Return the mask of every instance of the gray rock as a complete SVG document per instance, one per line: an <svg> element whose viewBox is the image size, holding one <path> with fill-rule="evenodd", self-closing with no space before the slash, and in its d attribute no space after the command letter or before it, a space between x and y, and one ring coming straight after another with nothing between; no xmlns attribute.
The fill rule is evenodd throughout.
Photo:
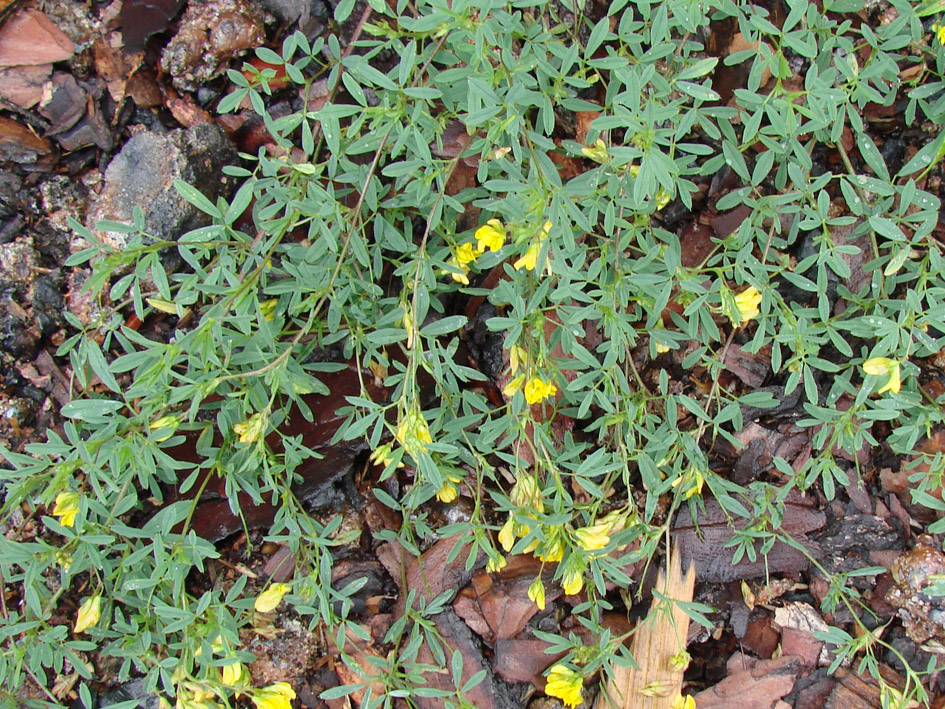
<svg viewBox="0 0 945 709"><path fill-rule="evenodd" d="M154 238L174 240L187 231L208 224L211 218L180 197L174 186L174 180L178 179L193 185L214 202L218 196L228 197L234 185L233 180L222 175L221 167L236 161L237 155L235 148L221 129L214 124L202 123L185 130L177 130L164 135L153 132L143 132L131 138L106 169L104 186L89 211L86 222L89 229L105 243L119 249L125 245L127 238L124 234L99 230L95 226L101 219L131 224L135 206L143 208L145 232ZM74 243L73 248L82 248L87 245Z"/></svg>
<svg viewBox="0 0 945 709"><path fill-rule="evenodd" d="M32 283L39 264L39 256L33 246L32 240L29 236L19 238L10 243L0 245L0 287L17 286L26 286Z"/></svg>
<svg viewBox="0 0 945 709"><path fill-rule="evenodd" d="M283 22L288 23L292 23L298 20L313 0L260 0L260 4L268 11L277 17Z"/></svg>

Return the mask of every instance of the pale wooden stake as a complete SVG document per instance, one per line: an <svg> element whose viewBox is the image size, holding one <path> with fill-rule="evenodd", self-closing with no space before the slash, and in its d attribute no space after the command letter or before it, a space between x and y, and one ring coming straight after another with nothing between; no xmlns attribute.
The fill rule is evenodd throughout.
<svg viewBox="0 0 945 709"><path fill-rule="evenodd" d="M676 605L672 605L672 622L666 613L658 613L652 623L648 620L642 621L633 636L631 652L638 665L638 670L615 668L615 676L597 698L594 709L672 709L673 704L682 687L683 671L671 669L670 658L685 648L690 618ZM663 569L659 572L656 587L664 596L673 600L687 602L692 600L695 580L695 570L691 564L684 578L681 569L681 555L675 547L670 559L668 584ZM654 597L651 613L652 615L659 601Z"/></svg>

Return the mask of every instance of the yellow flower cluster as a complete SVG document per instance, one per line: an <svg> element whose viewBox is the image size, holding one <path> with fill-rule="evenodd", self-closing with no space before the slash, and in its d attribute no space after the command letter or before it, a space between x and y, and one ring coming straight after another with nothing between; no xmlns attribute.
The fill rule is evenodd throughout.
<svg viewBox="0 0 945 709"><path fill-rule="evenodd" d="M73 527L75 523L75 519L80 509L80 496L75 492L70 491L58 494L55 500L55 504L52 513L53 516L58 518L59 522L66 527Z"/></svg>
<svg viewBox="0 0 945 709"><path fill-rule="evenodd" d="M541 489L533 476L524 475L517 478L510 493L510 501L518 508L524 508L528 510L527 515L535 519L544 511ZM516 538L525 536L530 531L526 524L516 523L511 513L508 519L499 532L498 539L504 550L509 553L514 545ZM524 554L535 550L539 543L537 539L524 550Z"/></svg>
<svg viewBox="0 0 945 709"><path fill-rule="evenodd" d="M180 416L172 415L165 415L154 420L149 423L149 430L161 433L153 439L157 442L163 442L171 437L181 422Z"/></svg>
<svg viewBox="0 0 945 709"><path fill-rule="evenodd" d="M291 589L291 585L286 583L272 583L270 587L257 597L254 604L254 609L260 613L266 613L271 611L278 607L282 599Z"/></svg>
<svg viewBox="0 0 945 709"><path fill-rule="evenodd" d="M476 242L467 242L459 246L449 262L457 271L450 272L453 280L464 285L469 285L468 273L470 269L468 265L474 262L487 250L492 251L498 251L504 246L506 235L505 228L499 219L490 219L476 230L475 235Z"/></svg>
<svg viewBox="0 0 945 709"><path fill-rule="evenodd" d="M244 666L240 662L236 661L226 665L221 668L221 680L222 684L233 687L243 682L247 672Z"/></svg>
<svg viewBox="0 0 945 709"><path fill-rule="evenodd" d="M254 443L259 440L265 426L265 419L261 413L256 413L247 420L243 422L235 424L232 429L237 436L240 443Z"/></svg>
<svg viewBox="0 0 945 709"><path fill-rule="evenodd" d="M538 403L547 398L553 398L557 393L557 387L549 381L546 381L536 375L526 379L526 374L520 374L512 379L503 389L502 392L507 398L511 398L518 391L522 388L527 404L532 405Z"/></svg>
<svg viewBox="0 0 945 709"><path fill-rule="evenodd" d="M458 490L457 485L461 482L462 478L456 474L446 473L444 481L436 496L439 501L446 504L453 502L458 495Z"/></svg>
<svg viewBox="0 0 945 709"><path fill-rule="evenodd" d="M627 511L615 510L600 518L592 525L579 528L572 533L576 548L585 553L574 552L568 557L561 570L560 583L566 595L578 594L583 587L588 558L599 556L601 551L609 545L612 537L627 526L628 515ZM567 532L565 527L540 524L544 540L535 539L521 553L532 553L543 562L554 563L562 561L567 545ZM544 510L540 489L534 477L525 476L518 478L510 494L510 500L517 507L526 509L526 516L536 519ZM511 513L497 536L505 552L510 552L514 546L516 539L529 533L529 525L516 522ZM528 589L528 596L542 610L545 606L545 590L539 575Z"/></svg>
<svg viewBox="0 0 945 709"><path fill-rule="evenodd" d="M296 694L290 685L285 682L278 682L255 692L250 698L257 709L292 709L291 700L296 699Z"/></svg>
<svg viewBox="0 0 945 709"><path fill-rule="evenodd" d="M568 707L575 707L581 704L583 700L582 691L584 681L583 676L566 665L560 663L553 665L549 673L545 690L546 695L560 699Z"/></svg>
<svg viewBox="0 0 945 709"><path fill-rule="evenodd" d="M945 25L934 23L931 28L935 34L940 44L945 45Z"/></svg>
<svg viewBox="0 0 945 709"><path fill-rule="evenodd" d="M221 705L215 701L216 695L211 691L195 685L190 685L189 687L177 687L177 694L176 709L220 709Z"/></svg>
<svg viewBox="0 0 945 709"><path fill-rule="evenodd" d="M526 250L525 254L513 263L513 267L516 271L524 268L532 272L537 267L537 260L545 241L549 235L552 225L551 221L546 221L543 225L540 232L531 242Z"/></svg>
<svg viewBox="0 0 945 709"><path fill-rule="evenodd" d="M101 595L95 595L85 600L80 606L77 613L76 620L73 630L76 634L84 633L88 629L96 625L99 621L101 617Z"/></svg>
<svg viewBox="0 0 945 709"><path fill-rule="evenodd" d="M432 439L428 425L422 414L418 411L412 411L404 414L398 424L395 434L396 439L408 454L414 457L426 452L428 443L432 443Z"/></svg>
<svg viewBox="0 0 945 709"><path fill-rule="evenodd" d="M684 492L684 499L689 499L695 495L700 494L703 488L705 480L705 474L694 466L691 466L672 482L672 488L681 488Z"/></svg>
<svg viewBox="0 0 945 709"><path fill-rule="evenodd" d="M883 357L873 357L865 361L862 366L865 373L872 376L884 376L888 377L887 382L876 392L879 394L890 391L897 394L901 388L901 379L900 362L891 358Z"/></svg>
<svg viewBox="0 0 945 709"><path fill-rule="evenodd" d="M735 301L741 320L741 326L755 318L760 314L759 307L762 301L762 295L755 286L750 286L735 296Z"/></svg>

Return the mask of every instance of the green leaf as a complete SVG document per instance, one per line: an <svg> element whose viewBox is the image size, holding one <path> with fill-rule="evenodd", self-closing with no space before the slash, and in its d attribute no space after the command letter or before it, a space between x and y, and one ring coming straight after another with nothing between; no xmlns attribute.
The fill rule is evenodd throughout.
<svg viewBox="0 0 945 709"><path fill-rule="evenodd" d="M689 81L693 79L699 78L708 74L714 70L718 62L718 58L714 57L710 57L701 60L681 71L676 77L677 81Z"/></svg>
<svg viewBox="0 0 945 709"><path fill-rule="evenodd" d="M224 222L228 225L232 225L246 209L252 201L256 179L249 179L242 184L228 206L224 218Z"/></svg>
<svg viewBox="0 0 945 709"><path fill-rule="evenodd" d="M205 196L201 192L191 185L179 179L174 179L174 186L182 198L205 213L215 218L222 218L222 215L214 204Z"/></svg>
<svg viewBox="0 0 945 709"><path fill-rule="evenodd" d="M64 405L61 410L62 415L68 418L94 423L104 423L111 420L111 415L123 407L123 403L108 399L86 399L84 400L73 400Z"/></svg>
<svg viewBox="0 0 945 709"><path fill-rule="evenodd" d="M103 354L98 344L95 340L89 339L86 342L86 352L88 357L88 361L93 371L108 388L116 393L120 393L120 386L110 370Z"/></svg>
<svg viewBox="0 0 945 709"><path fill-rule="evenodd" d="M876 176L888 182L890 178L886 164L874 142L865 132L856 132L856 140L860 153L864 160Z"/></svg>
<svg viewBox="0 0 945 709"><path fill-rule="evenodd" d="M905 241L905 236L900 227L886 217L870 216L868 220L870 226L877 234L892 240L900 242Z"/></svg>
<svg viewBox="0 0 945 709"><path fill-rule="evenodd" d="M687 81L677 81L677 88L695 99L703 101L716 101L720 99L720 95L712 89L705 86Z"/></svg>
<svg viewBox="0 0 945 709"><path fill-rule="evenodd" d="M936 139L919 150L903 167L896 176L901 177L909 175L923 169L927 171L945 155L945 130L941 131Z"/></svg>
<svg viewBox="0 0 945 709"><path fill-rule="evenodd" d="M609 17L604 17L596 24L591 33L586 45L584 55L586 58L590 59L607 37L609 33Z"/></svg>
<svg viewBox="0 0 945 709"><path fill-rule="evenodd" d="M420 330L421 334L427 337L435 337L451 333L459 329L465 325L468 317L456 315L442 318L434 321L425 326Z"/></svg>
<svg viewBox="0 0 945 709"><path fill-rule="evenodd" d="M355 6L357 0L342 0L335 6L334 13L334 17L335 21L340 23L347 20Z"/></svg>
<svg viewBox="0 0 945 709"><path fill-rule="evenodd" d="M745 159L742 153L727 140L723 140L722 149L725 161L736 173L740 177L747 183L750 182L750 177Z"/></svg>

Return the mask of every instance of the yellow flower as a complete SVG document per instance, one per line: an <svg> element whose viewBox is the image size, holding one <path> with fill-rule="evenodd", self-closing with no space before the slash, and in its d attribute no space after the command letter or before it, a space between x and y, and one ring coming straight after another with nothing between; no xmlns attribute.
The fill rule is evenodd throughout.
<svg viewBox="0 0 945 709"><path fill-rule="evenodd" d="M582 691L584 679L581 675L564 664L556 664L550 670L545 690L546 695L558 698L568 707L577 707L583 700Z"/></svg>
<svg viewBox="0 0 945 709"><path fill-rule="evenodd" d="M760 313L759 307L762 300L762 294L754 286L750 286L735 297L735 303L740 315L742 325L757 317Z"/></svg>
<svg viewBox="0 0 945 709"><path fill-rule="evenodd" d="M261 313L266 321L272 321L274 317L275 308L278 303L278 299L272 298L273 299L268 299L259 303L259 308Z"/></svg>
<svg viewBox="0 0 945 709"><path fill-rule="evenodd" d="M505 230L500 220L496 219L490 219L482 226L477 229L475 233L479 252L484 253L487 248L491 251L498 251L504 246L505 240Z"/></svg>
<svg viewBox="0 0 945 709"><path fill-rule="evenodd" d="M181 422L180 417L173 415L168 415L157 418L149 423L149 430L154 431L165 431L160 436L153 439L159 443L170 438Z"/></svg>
<svg viewBox="0 0 945 709"><path fill-rule="evenodd" d="M440 489L436 494L437 499L441 502L447 504L455 500L458 495L458 489L451 481L447 480L443 484Z"/></svg>
<svg viewBox="0 0 945 709"><path fill-rule="evenodd" d="M583 527L575 530L574 534L579 545L586 551L593 551L602 549L608 545L610 541L610 525L606 523L599 522L591 526Z"/></svg>
<svg viewBox="0 0 945 709"><path fill-rule="evenodd" d="M874 376L888 376L888 381L876 392L881 394L887 391L898 393L901 387L901 381L900 362L886 357L874 357L865 361L862 366L866 374Z"/></svg>
<svg viewBox="0 0 945 709"><path fill-rule="evenodd" d="M544 610L546 606L545 590L540 576L537 576L530 586L527 593L529 599L533 601L537 605L540 610Z"/></svg>
<svg viewBox="0 0 945 709"><path fill-rule="evenodd" d="M458 271L451 271L450 274L454 281L467 286L471 284L468 278L469 268L464 265L460 265L455 259L450 259L449 264L460 270Z"/></svg>
<svg viewBox="0 0 945 709"><path fill-rule="evenodd" d="M291 589L291 585L286 583L273 583L269 588L257 597L254 604L254 608L257 612L266 613L275 609L280 603L282 599Z"/></svg>
<svg viewBox="0 0 945 709"><path fill-rule="evenodd" d="M670 668L674 671L682 672L687 669L692 659L690 654L684 649L683 649L671 657L669 661Z"/></svg>
<svg viewBox="0 0 945 709"><path fill-rule="evenodd" d="M433 441L427 424L423 416L416 411L406 413L400 421L394 436L409 455L415 456L427 451L426 444Z"/></svg>
<svg viewBox="0 0 945 709"><path fill-rule="evenodd" d="M525 253L522 257L516 260L513 264L515 270L525 269L531 271L535 269L537 264L537 260L543 245L549 234L553 224L547 220L543 225L537 237L533 239ZM548 265L548 273L551 274L550 262Z"/></svg>
<svg viewBox="0 0 945 709"><path fill-rule="evenodd" d="M563 557L564 551L564 541L560 532L560 528L554 528L549 531L545 542L539 544L537 548L535 556L543 562L550 563L560 562Z"/></svg>
<svg viewBox="0 0 945 709"><path fill-rule="evenodd" d="M502 390L503 396L510 399L516 392L520 390L525 380L525 374L520 374L510 380Z"/></svg>
<svg viewBox="0 0 945 709"><path fill-rule="evenodd" d="M392 456L393 453L391 445L388 443L380 446L373 451L370 456L370 461L377 466L382 464L386 467L392 464L394 460ZM405 467L403 462L397 462L397 468L401 468Z"/></svg>
<svg viewBox="0 0 945 709"><path fill-rule="evenodd" d="M510 500L517 507L531 507L540 513L544 511L541 489L535 477L530 474L524 474L516 477L516 481L510 492Z"/></svg>
<svg viewBox="0 0 945 709"><path fill-rule="evenodd" d="M533 271L537 264L537 259L541 249L542 244L540 240L534 240L529 246L524 255L513 263L514 270L520 270L524 267L526 270Z"/></svg>
<svg viewBox="0 0 945 709"><path fill-rule="evenodd" d="M76 620L73 630L77 634L85 632L89 628L94 626L99 622L101 615L101 595L96 595L85 600L78 609Z"/></svg>
<svg viewBox="0 0 945 709"><path fill-rule="evenodd" d="M472 243L473 242L466 242L457 249L456 259L458 264L464 266L474 261L483 253L481 249L476 249Z"/></svg>
<svg viewBox="0 0 945 709"><path fill-rule="evenodd" d="M938 40L940 44L945 45L945 25L941 25L938 23L932 24L932 29L935 33Z"/></svg>
<svg viewBox="0 0 945 709"><path fill-rule="evenodd" d="M501 545L506 552L510 552L513 547L515 542L514 521L511 514L508 519L499 532L498 539Z"/></svg>
<svg viewBox="0 0 945 709"><path fill-rule="evenodd" d="M691 466L671 484L673 488L683 486L684 491L684 498L688 499L697 494L701 493L705 480L704 474L693 466Z"/></svg>
<svg viewBox="0 0 945 709"><path fill-rule="evenodd" d="M513 345L510 349L510 372L513 376L517 371L520 364L527 364L528 359L526 351L518 345Z"/></svg>
<svg viewBox="0 0 945 709"><path fill-rule="evenodd" d="M53 516L59 518L59 522L64 526L69 527L74 527L75 519L80 509L79 504L80 498L77 492L62 492L57 495L52 513Z"/></svg>
<svg viewBox="0 0 945 709"><path fill-rule="evenodd" d="M563 590L566 595L574 595L578 593L582 590L584 583L584 572L583 563L576 554L572 554L569 558L560 581Z"/></svg>
<svg viewBox="0 0 945 709"><path fill-rule="evenodd" d="M253 443L259 440L265 425L262 414L257 413L244 422L238 423L233 426L233 431L238 437L239 443Z"/></svg>
<svg viewBox="0 0 945 709"><path fill-rule="evenodd" d="M458 490L457 486L462 480L462 476L452 473L446 473L444 482L436 495L437 499L444 503L449 503L456 499L458 495Z"/></svg>
<svg viewBox="0 0 945 709"><path fill-rule="evenodd" d="M525 383L524 392L526 402L531 405L540 402L545 398L555 396L557 389L555 385L544 381L538 377L532 377Z"/></svg>
<svg viewBox="0 0 945 709"><path fill-rule="evenodd" d="M489 555L486 567L486 571L489 573L496 573L502 570L507 564L506 556L499 555L495 558Z"/></svg>
<svg viewBox="0 0 945 709"><path fill-rule="evenodd" d="M257 691L251 698L257 709L291 709L291 700L295 698L296 694L290 685L285 682L279 682Z"/></svg>
<svg viewBox="0 0 945 709"><path fill-rule="evenodd" d="M221 682L228 686L234 686L239 683L243 675L244 668L240 662L233 662L233 663L226 665L221 668Z"/></svg>
<svg viewBox="0 0 945 709"><path fill-rule="evenodd" d="M694 698L690 695L683 696L682 694L677 694L673 702L671 709L696 709L696 704Z"/></svg>
<svg viewBox="0 0 945 709"><path fill-rule="evenodd" d="M215 696L213 692L195 686L192 690L180 688L178 689L176 707L178 709L217 709L221 706L213 700Z"/></svg>
<svg viewBox="0 0 945 709"><path fill-rule="evenodd" d="M606 162L608 155L607 147L602 139L598 139L593 146L583 147L581 149L581 153L586 157L596 162L601 163Z"/></svg>
<svg viewBox="0 0 945 709"><path fill-rule="evenodd" d="M604 525L607 535L612 536L626 528L628 515L628 511L624 510L616 509L597 520L596 525Z"/></svg>

